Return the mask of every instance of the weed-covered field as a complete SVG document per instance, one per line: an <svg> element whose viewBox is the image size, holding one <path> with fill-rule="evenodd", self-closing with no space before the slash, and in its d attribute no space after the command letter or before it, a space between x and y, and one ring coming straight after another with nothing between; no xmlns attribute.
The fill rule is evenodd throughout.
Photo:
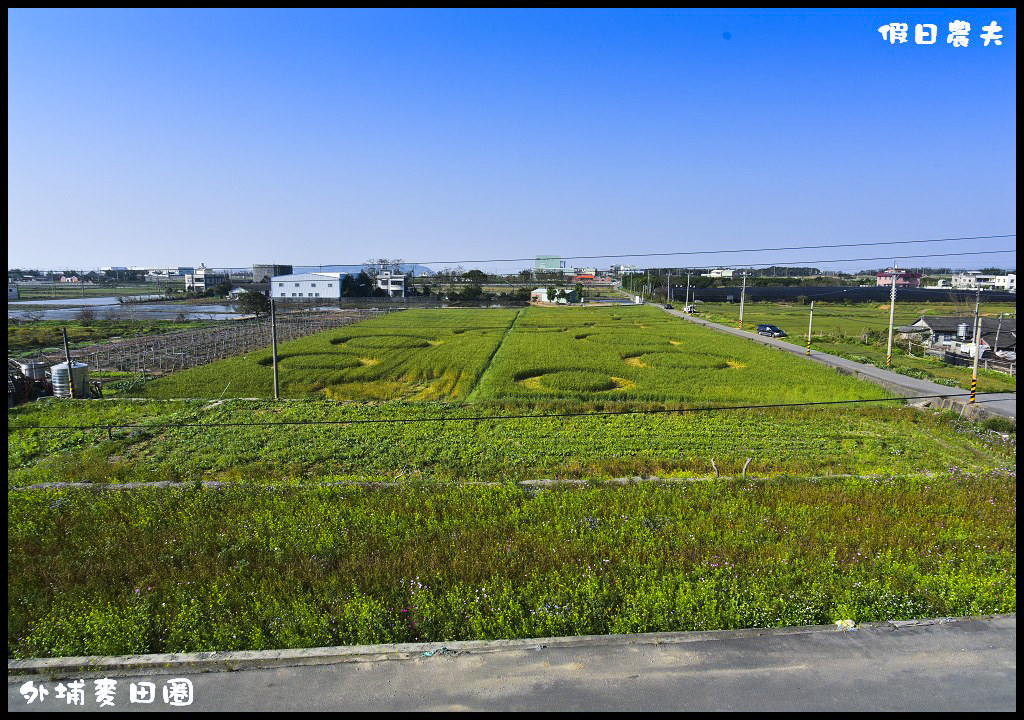
<svg viewBox="0 0 1024 720"><path fill-rule="evenodd" d="M520 310L410 310L287 343L279 348L279 374L282 397L326 397L333 400L510 400L527 403L542 400L679 402L693 405L841 400L888 397L883 390L797 357L687 323L648 306L613 308L528 308ZM156 398L269 397L273 391L271 352L267 350L194 368L148 384L140 394Z"/></svg>
<svg viewBox="0 0 1024 720"><path fill-rule="evenodd" d="M812 346L815 350L882 367L885 363L889 310L888 305L867 304L845 305L840 303L816 301L814 309L813 341ZM919 341L910 346L897 336L893 348L892 368L898 372L954 387L969 389L973 369L966 367L949 365L936 358L926 355ZM746 303L744 311L744 328L751 331L760 323L775 324L789 335L787 341L802 345L806 344L810 307L788 303L757 302ZM923 316L962 316L973 323L974 303L898 303L895 315L895 326L911 324ZM700 303L697 307L701 318L734 326L738 323L739 303ZM980 368L978 387L980 392L1013 392L1016 388L1015 375ZM982 315L995 318L1001 313L1016 314L1016 306L1011 304L991 304L982 306Z"/></svg>
<svg viewBox="0 0 1024 720"><path fill-rule="evenodd" d="M722 479L679 483L528 490L515 486L411 487L386 490L359 487L166 490L98 492L71 489L8 493L8 644L13 657L259 649L347 644L759 627L1012 612L1016 610L1015 479L1012 473L954 473L914 478L743 481Z"/></svg>
<svg viewBox="0 0 1024 720"><path fill-rule="evenodd" d="M560 417L565 411L594 411L593 407L553 404L531 408L530 414L547 416L500 419L501 415L524 414L514 404L454 405L403 402L343 404L321 401L206 401L55 400L26 404L9 413L9 484L20 485L48 482L114 482L205 479L258 483L296 479L400 479L512 481L545 477L574 478L656 475L707 476L715 472L738 473L748 457L750 474L907 473L944 470L952 465L986 468L1013 466L1016 446L979 426L957 421L954 414L938 415L893 405L790 408L703 413L620 414ZM17 429L53 425L98 426L91 430ZM135 426L115 429L108 438L107 425ZM458 420L467 417L491 417L484 420ZM322 420L339 424L302 424Z"/></svg>
<svg viewBox="0 0 1024 720"><path fill-rule="evenodd" d="M881 389L799 357L691 324L651 307L409 310L283 344L279 351L282 401L274 403L269 349L125 387L145 397L95 401L48 399L8 411L8 654L15 657L280 648L345 644L776 626L1015 611L1015 431L1009 420L974 421L905 407ZM706 411L713 406L874 399L871 403ZM583 481L542 488L517 483L543 478ZM111 483L179 482L174 487L110 488ZM656 475L664 480L621 484L608 479Z"/></svg>
<svg viewBox="0 0 1024 720"><path fill-rule="evenodd" d="M211 326L211 322L197 321L181 322L158 320L100 320L85 322L42 320L30 323L8 323L8 354L13 356L24 355L31 355L45 349L63 348L62 328L66 329L69 341L72 346L97 342L111 338L131 337L172 332Z"/></svg>

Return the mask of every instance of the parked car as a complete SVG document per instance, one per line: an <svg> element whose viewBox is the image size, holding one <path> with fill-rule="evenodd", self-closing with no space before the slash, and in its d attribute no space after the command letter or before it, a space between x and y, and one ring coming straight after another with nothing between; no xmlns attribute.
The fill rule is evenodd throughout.
<svg viewBox="0 0 1024 720"><path fill-rule="evenodd" d="M759 324L757 327L757 333L763 336L779 338L780 337L788 337L787 333L786 333L776 326L771 324Z"/></svg>
<svg viewBox="0 0 1024 720"><path fill-rule="evenodd" d="M666 309L674 309L674 306L670 303L668 303L664 305L665 310Z"/></svg>

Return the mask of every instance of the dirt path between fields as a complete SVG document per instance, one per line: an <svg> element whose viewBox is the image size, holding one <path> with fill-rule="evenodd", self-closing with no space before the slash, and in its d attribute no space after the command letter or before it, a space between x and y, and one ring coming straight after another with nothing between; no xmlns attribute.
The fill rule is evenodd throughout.
<svg viewBox="0 0 1024 720"><path fill-rule="evenodd" d="M502 336L500 340L476 380L473 387L467 395L467 402L471 402L475 400L475 396L484 378L491 368L495 357L502 347L508 335L512 330L522 315L523 309L519 309Z"/></svg>

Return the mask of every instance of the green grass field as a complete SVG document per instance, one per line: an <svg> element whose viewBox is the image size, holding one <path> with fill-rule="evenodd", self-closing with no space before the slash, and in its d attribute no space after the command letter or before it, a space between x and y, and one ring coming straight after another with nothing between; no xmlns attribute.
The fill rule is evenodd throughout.
<svg viewBox="0 0 1024 720"><path fill-rule="evenodd" d="M72 489L8 493L8 654L13 657L271 649L352 644L764 627L1016 612L1015 478L1005 473L953 473L921 478L744 481L734 480L533 490L510 486L402 487L387 491L356 487L94 492Z"/></svg>
<svg viewBox="0 0 1024 720"><path fill-rule="evenodd" d="M261 351L168 375L137 388L145 398L37 401L8 411L8 657L259 649L348 644L755 627L1015 612L1015 431L1008 421L974 422L906 407L878 388L796 356L675 319L655 307L409 310L286 343L279 350L283 401L273 402L270 351ZM704 411L710 406L860 399L864 404ZM178 482L174 488L103 489L104 484ZM583 481L540 489L517 482L543 479ZM664 480L619 485L608 479L652 475Z"/></svg>
<svg viewBox="0 0 1024 720"><path fill-rule="evenodd" d="M884 367L889 316L888 305L824 303L815 302L812 349ZM969 367L947 365L937 358L926 357L919 342L908 348L907 342L897 337L894 341L893 369L909 375L969 390L972 372ZM810 307L793 304L759 302L746 304L744 310L744 328L751 331L760 323L775 324L789 335L786 341L802 346L806 344ZM924 315L973 317L974 307L972 303L898 303L894 321L896 326L911 324ZM739 303L702 303L697 306L699 316L710 321L737 326L739 317ZM1015 375L980 369L978 389L983 392L1011 392L1016 390ZM995 317L1002 313L1016 314L1016 306L1005 304L983 305L982 311L985 316ZM862 339L868 332L868 342Z"/></svg>
<svg viewBox="0 0 1024 720"><path fill-rule="evenodd" d="M889 397L881 389L835 372L816 363L675 319L652 307L628 306L619 308L542 308L475 310L410 310L284 344L279 349L279 374L282 397L325 397L332 400L493 401L528 403L551 400L581 402L662 402L698 405L842 400ZM265 350L183 371L148 384L140 394L152 398L273 396L271 351Z"/></svg>

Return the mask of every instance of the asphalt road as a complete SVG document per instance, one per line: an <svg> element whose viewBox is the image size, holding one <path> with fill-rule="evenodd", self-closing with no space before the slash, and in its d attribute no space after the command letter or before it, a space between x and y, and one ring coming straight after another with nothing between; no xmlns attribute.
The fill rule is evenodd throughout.
<svg viewBox="0 0 1024 720"><path fill-rule="evenodd" d="M276 658L292 666L204 672L198 667L169 667L120 677L116 672L87 675L85 706L72 706L53 697L57 680L34 675L52 694L28 705L20 690L27 678L9 664L8 710L100 710L94 698L94 677L117 679L113 710L168 710L161 693L168 681L184 677L193 683L191 711L392 711L396 710L725 711L943 711L1016 710L1015 616L916 623L881 623L846 631L831 627L569 638L503 643L450 643L450 651L423 657L424 646L373 646L353 654L332 656L330 649L312 651L303 659ZM130 682L152 681L157 699L151 704L131 704L128 699Z"/></svg>
<svg viewBox="0 0 1024 720"><path fill-rule="evenodd" d="M810 359L817 361L882 386L897 394L910 397L956 393L967 393L967 391L908 376L871 365L861 363L811 349ZM736 328L708 321L680 311L665 309L668 313L707 327L783 350L792 354L807 357L806 348L778 339L761 336L753 332L742 331ZM999 393L979 397L978 407L984 412L1016 420L1016 397L1014 393ZM959 410L967 402L965 398L952 398L931 403L935 405L955 406Z"/></svg>

